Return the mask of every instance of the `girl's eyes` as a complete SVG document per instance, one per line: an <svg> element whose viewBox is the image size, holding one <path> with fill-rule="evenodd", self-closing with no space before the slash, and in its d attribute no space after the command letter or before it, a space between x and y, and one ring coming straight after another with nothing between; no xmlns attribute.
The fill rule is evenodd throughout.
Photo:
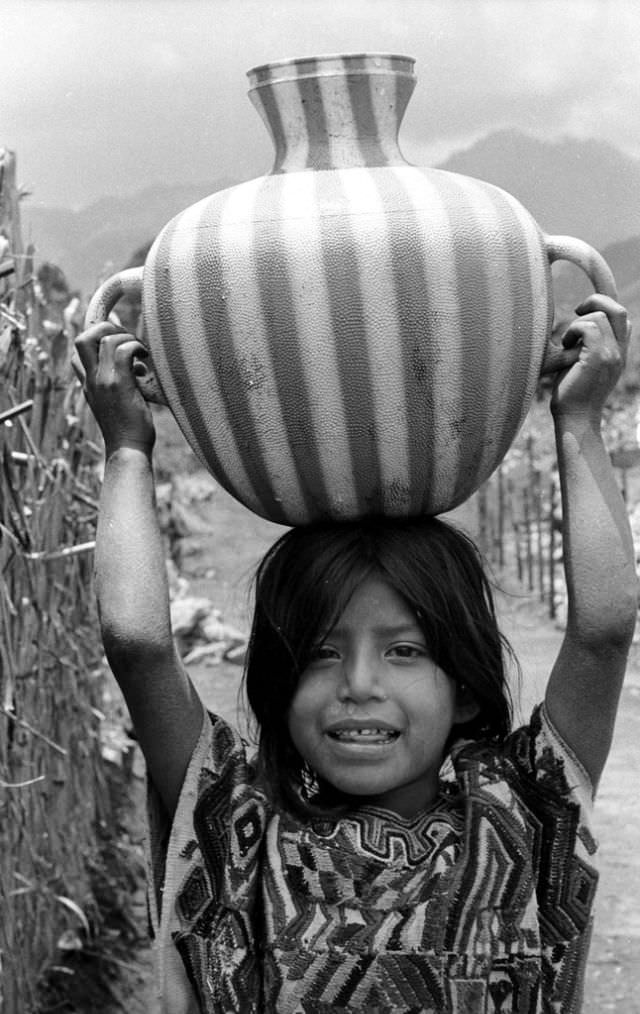
<svg viewBox="0 0 640 1014"><path fill-rule="evenodd" d="M391 657L410 660L418 658L426 657L427 653L426 648L419 645L403 643L391 646L384 655Z"/></svg>
<svg viewBox="0 0 640 1014"><path fill-rule="evenodd" d="M311 662L318 662L331 660L339 658L339 654L336 649L326 645L315 645L312 650L310 658Z"/></svg>
<svg viewBox="0 0 640 1014"><path fill-rule="evenodd" d="M386 649L384 653L384 657L394 659L411 660L428 656L426 647L420 645L405 643L399 643L391 646ZM340 659L340 653L337 649L330 646L321 644L316 646L312 649L310 661L313 662L333 661Z"/></svg>

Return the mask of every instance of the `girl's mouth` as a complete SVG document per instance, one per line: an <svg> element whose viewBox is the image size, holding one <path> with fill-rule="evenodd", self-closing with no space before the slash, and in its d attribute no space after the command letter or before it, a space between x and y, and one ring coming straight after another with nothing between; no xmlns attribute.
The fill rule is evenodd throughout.
<svg viewBox="0 0 640 1014"><path fill-rule="evenodd" d="M328 735L333 739L341 743L362 745L387 744L393 742L400 734L399 732L391 729L372 726L359 728L352 727L329 730Z"/></svg>

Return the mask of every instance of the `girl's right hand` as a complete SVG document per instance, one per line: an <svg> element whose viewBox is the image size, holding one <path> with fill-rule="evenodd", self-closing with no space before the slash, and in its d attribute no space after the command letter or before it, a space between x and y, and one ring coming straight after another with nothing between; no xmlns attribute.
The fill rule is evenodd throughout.
<svg viewBox="0 0 640 1014"><path fill-rule="evenodd" d="M149 406L137 387L135 376L134 357L144 358L149 352L134 336L108 322L101 322L87 329L75 341L76 351L72 360L72 366L83 387L85 395L103 435L107 457L121 448L136 448L150 455L155 439L155 430Z"/></svg>
<svg viewBox="0 0 640 1014"><path fill-rule="evenodd" d="M562 337L562 347L575 355L575 362L556 376L551 399L551 410L555 417L581 417L590 416L599 422L606 400L620 377L623 369L631 332L626 309L612 298L598 294L592 294L576 308L576 316Z"/></svg>

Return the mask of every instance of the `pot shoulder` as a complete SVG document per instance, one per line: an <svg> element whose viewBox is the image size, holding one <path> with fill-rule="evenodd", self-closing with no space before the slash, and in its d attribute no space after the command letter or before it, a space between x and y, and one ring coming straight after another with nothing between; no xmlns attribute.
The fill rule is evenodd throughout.
<svg viewBox="0 0 640 1014"><path fill-rule="evenodd" d="M150 252L147 265L165 264L180 253L202 248L211 235L222 236L229 250L235 249L241 259L246 245L299 236L304 244L306 237L321 229L323 236L330 235L333 224L338 237L346 231L363 243L406 231L409 246L413 240L437 246L443 244L478 249L500 245L509 247L511 254L522 248L531 253L545 270L545 237L532 216L511 194L489 183L448 171L404 165L333 170L311 170L262 176L208 196L174 217L161 231Z"/></svg>

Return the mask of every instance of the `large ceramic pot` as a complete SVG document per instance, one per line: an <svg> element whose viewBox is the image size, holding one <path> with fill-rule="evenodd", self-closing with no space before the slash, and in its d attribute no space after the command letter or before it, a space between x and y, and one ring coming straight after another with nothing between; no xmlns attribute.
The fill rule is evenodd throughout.
<svg viewBox="0 0 640 1014"><path fill-rule="evenodd" d="M146 385L158 383L189 444L222 486L253 511L276 522L299 524L326 517L345 519L379 513L396 516L441 513L466 499L496 468L512 442L534 395L551 329L553 313L550 262L563 257L585 269L596 289L615 295L613 277L602 257L579 239L545 236L527 211L508 193L476 179L407 164L397 145L398 128L415 83L412 58L392 55L351 55L284 61L250 70L250 95L272 135L277 155L270 174L208 197L174 218L157 237L143 269L118 274L97 291L88 311L87 324L106 317L123 291L142 288L144 321L155 372Z"/></svg>

